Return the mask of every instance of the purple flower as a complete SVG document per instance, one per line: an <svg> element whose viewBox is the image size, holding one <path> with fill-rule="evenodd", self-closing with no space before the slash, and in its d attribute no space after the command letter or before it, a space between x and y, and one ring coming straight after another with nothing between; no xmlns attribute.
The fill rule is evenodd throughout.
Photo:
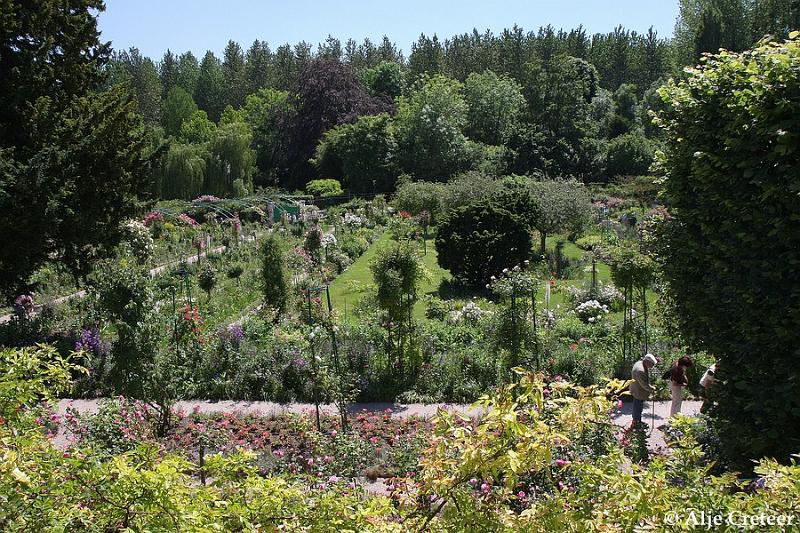
<svg viewBox="0 0 800 533"><path fill-rule="evenodd" d="M245 335L242 326L238 324L234 324L228 327L228 331L232 339L236 341L237 343L242 341Z"/></svg>
<svg viewBox="0 0 800 533"><path fill-rule="evenodd" d="M96 326L89 328L85 328L82 330L80 338L76 341L75 348L76 351L84 351L96 355L102 355L107 354L109 348L108 343L104 342L101 338L99 330Z"/></svg>

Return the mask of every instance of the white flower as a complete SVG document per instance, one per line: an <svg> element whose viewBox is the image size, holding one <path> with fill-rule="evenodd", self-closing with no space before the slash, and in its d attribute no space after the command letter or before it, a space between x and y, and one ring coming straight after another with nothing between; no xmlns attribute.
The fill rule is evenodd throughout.
<svg viewBox="0 0 800 533"><path fill-rule="evenodd" d="M337 242L335 235L331 233L327 233L322 235L321 241L321 245L326 248L332 246L336 246Z"/></svg>

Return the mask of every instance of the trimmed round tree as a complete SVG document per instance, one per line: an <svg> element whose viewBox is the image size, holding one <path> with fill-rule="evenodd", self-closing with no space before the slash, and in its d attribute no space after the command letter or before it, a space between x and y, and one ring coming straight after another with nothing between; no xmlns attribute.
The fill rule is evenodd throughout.
<svg viewBox="0 0 800 533"><path fill-rule="evenodd" d="M800 140L796 126L800 108L800 33L794 32L789 42L764 44L743 54L722 52L691 72L687 80L666 85L659 92L667 106L658 116L665 133L666 194L671 216L661 240L660 253L682 331L696 349L704 349L721 359L711 415L721 440L724 459L737 468L752 470L751 459L770 456L785 462L800 449L800 239Z"/></svg>
<svg viewBox="0 0 800 533"><path fill-rule="evenodd" d="M530 185L531 200L539 206L533 224L540 236L540 254L545 255L547 236L562 232L577 233L590 220L591 212L591 205L588 192L585 185L575 180L544 180L540 181L532 181Z"/></svg>
<svg viewBox="0 0 800 533"><path fill-rule="evenodd" d="M500 273L503 269L520 263L529 258L531 249L531 236L526 226L519 217L492 203L483 203L464 206L450 212L438 226L436 244L439 265L449 270L454 277L465 284L476 288L485 286L492 276Z"/></svg>
<svg viewBox="0 0 800 533"><path fill-rule="evenodd" d="M267 306L277 309L279 313L283 313L287 308L289 300L290 283L289 276L286 270L286 262L284 244L281 238L274 234L270 234L263 239L261 246L261 282L264 301Z"/></svg>

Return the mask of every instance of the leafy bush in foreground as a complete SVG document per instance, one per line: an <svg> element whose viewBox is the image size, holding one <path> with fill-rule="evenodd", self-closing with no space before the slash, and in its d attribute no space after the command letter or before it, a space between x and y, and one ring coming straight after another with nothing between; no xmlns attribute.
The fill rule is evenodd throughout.
<svg viewBox="0 0 800 533"><path fill-rule="evenodd" d="M0 527L4 531L265 531L493 531L567 532L652 530L675 531L693 529L691 513L704 512L730 521L716 530L738 531L743 519L773 516L800 522L800 465L762 460L755 469L758 479L739 483L733 474L713 476L689 426L677 420L671 456L653 459L648 466L630 465L615 437L614 400L625 384L613 381L604 387L576 387L564 381L545 382L541 376L516 369L518 381L476 404L484 410L478 422L440 411L429 447L421 456L419 474L393 480L392 499L368 495L333 474L326 479L302 474L270 478L261 475L253 453L235 449L226 454L207 455L201 464L170 454L160 454L155 446L144 446L110 457L79 448L59 449L26 416L10 418L4 406L0 434ZM61 362L52 362L47 349L0 351L0 365L7 373L0 389L0 404L24 415L34 400L29 391L43 393L64 387L68 378ZM398 464L412 464L413 447L396 450ZM360 447L337 448L344 468ZM35 377L30 389L20 388L26 371Z"/></svg>

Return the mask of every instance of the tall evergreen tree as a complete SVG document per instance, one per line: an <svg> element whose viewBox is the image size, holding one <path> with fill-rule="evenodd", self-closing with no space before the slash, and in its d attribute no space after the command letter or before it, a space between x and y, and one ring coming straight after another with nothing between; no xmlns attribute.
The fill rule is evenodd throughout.
<svg viewBox="0 0 800 533"><path fill-rule="evenodd" d="M206 112L212 121L217 122L219 119L224 108L225 81L220 63L211 51L207 51L200 65L194 97L194 99L200 109Z"/></svg>
<svg viewBox="0 0 800 533"><path fill-rule="evenodd" d="M411 53L409 57L409 72L412 80L427 74L431 75L443 72L443 67L444 53L443 48L436 35L429 39L425 34L421 34L417 42L412 45Z"/></svg>
<svg viewBox="0 0 800 533"><path fill-rule="evenodd" d="M224 81L223 100L223 107L229 105L238 108L243 105L247 90L245 66L245 58L241 46L237 43L231 40L228 43L224 51L224 55L222 65L222 73Z"/></svg>
<svg viewBox="0 0 800 533"><path fill-rule="evenodd" d="M168 49L165 53L159 65L159 73L162 85L162 95L165 98L172 88L178 86L180 72L178 58Z"/></svg>
<svg viewBox="0 0 800 533"><path fill-rule="evenodd" d="M199 65L196 57L190 52L186 52L179 57L178 62L178 79L177 84L191 95L195 95L199 73Z"/></svg>
<svg viewBox="0 0 800 533"><path fill-rule="evenodd" d="M180 133L183 122L191 118L198 109L190 94L180 87L175 86L169 92L164 102L162 116L162 124L165 134L177 137Z"/></svg>
<svg viewBox="0 0 800 533"><path fill-rule="evenodd" d="M267 42L263 41L255 40L247 52L245 60L245 75L247 91L248 95L255 93L261 89L269 86L272 82L271 69L272 53Z"/></svg>
<svg viewBox="0 0 800 533"><path fill-rule="evenodd" d="M121 77L118 81L127 84L138 105L138 109L148 123L157 125L160 121L162 86L158 71L154 63L150 58L143 56L137 48L131 48L127 51L123 51L116 55L113 61L115 63L113 73Z"/></svg>
<svg viewBox="0 0 800 533"><path fill-rule="evenodd" d="M149 159L146 136L139 116L135 113L136 105L120 86L103 92L104 69L110 58L110 45L99 42L96 14L105 8L101 0L39 0L35 2L4 2L0 15L0 188L0 278L1 296L10 299L29 287L30 275L46 261L53 260L76 277L86 275L95 260L108 253L120 241L120 223L138 208L137 199L149 189L146 168Z"/></svg>

